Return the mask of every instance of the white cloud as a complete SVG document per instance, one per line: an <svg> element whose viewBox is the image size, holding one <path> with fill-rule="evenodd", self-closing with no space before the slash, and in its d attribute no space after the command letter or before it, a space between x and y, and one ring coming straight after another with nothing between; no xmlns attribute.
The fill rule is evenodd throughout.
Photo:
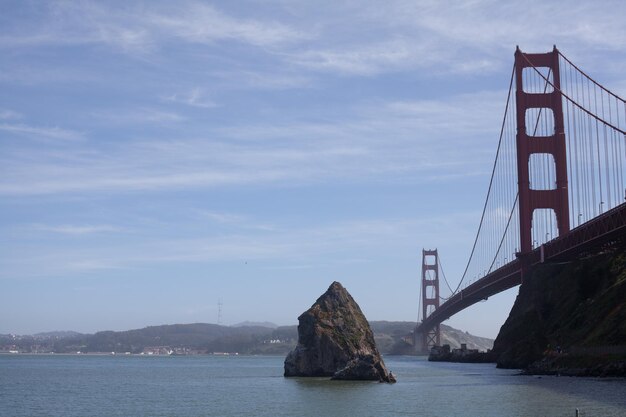
<svg viewBox="0 0 626 417"><path fill-rule="evenodd" d="M460 73L483 74L500 70L510 64L516 44L524 50L537 51L549 50L555 42L565 51L607 49L619 51L626 48L626 30L622 17L626 10L626 5L620 1L606 1L601 4L579 1L569 2L566 8L556 1L540 1L504 3L492 0L465 0L446 2L445 7L439 1L396 1L390 0L382 8L379 2L351 3L333 6L352 23L347 25L344 19L332 19L322 13L316 13L317 6L305 10L312 15L322 15L317 42L287 52L290 61L308 68L352 75L367 75L421 69L444 73ZM615 60L624 61L616 55Z"/></svg>
<svg viewBox="0 0 626 417"><path fill-rule="evenodd" d="M81 259L74 261L70 261L65 264L65 270L70 273L81 273L98 271L102 270L121 269L123 268L119 266L114 261L99 259Z"/></svg>
<svg viewBox="0 0 626 417"><path fill-rule="evenodd" d="M504 114L507 91L503 90L495 91L478 91L473 93L456 95L445 99L398 101L386 103L385 110L399 118L413 120L420 125L421 130L425 129L429 132L433 133L445 131L461 134L491 133L495 132Z"/></svg>
<svg viewBox="0 0 626 417"><path fill-rule="evenodd" d="M35 138L57 139L67 141L74 141L83 139L83 134L76 131L55 127L39 127L22 124L12 124L2 123L0 126L0 130L15 134L20 134Z"/></svg>
<svg viewBox="0 0 626 417"><path fill-rule="evenodd" d="M315 83L312 77L303 75L301 71L295 71L285 72L284 69L270 72L264 72L256 70L241 70L215 71L210 74L221 80L225 86L231 89L239 89L243 88L261 90L280 90L312 87Z"/></svg>
<svg viewBox="0 0 626 417"><path fill-rule="evenodd" d="M315 69L333 71L350 74L371 75L408 66L413 63L419 54L414 53L406 42L397 40L385 42L373 45L350 45L346 47L334 49L314 49L292 54L291 58L294 63Z"/></svg>
<svg viewBox="0 0 626 417"><path fill-rule="evenodd" d="M68 224L64 225L33 225L33 229L37 230L54 233L69 235L89 235L101 233L118 232L124 231L124 229L115 226L107 225L73 225Z"/></svg>
<svg viewBox="0 0 626 417"><path fill-rule="evenodd" d="M275 260L282 266L302 268L304 264L314 268L322 266L367 262L384 248L394 247L404 255L413 251L416 238L437 243L444 235L448 246L464 245L471 236L474 221L478 214L465 212L414 219L365 219L301 227L286 226L265 230L254 230L244 233L237 227L224 234L209 236L198 235L182 239L160 236L138 241L115 240L105 245L65 246L61 243L53 246L40 247L33 245L9 255L2 254L1 264L23 272L23 276L43 274L38 268L26 273L34 265L46 265L45 275L54 275L110 269L133 269L169 263L263 262L265 267L270 267Z"/></svg>
<svg viewBox="0 0 626 417"><path fill-rule="evenodd" d="M220 40L233 40L259 46L271 46L283 44L289 44L307 37L305 34L287 25L281 23L231 17L206 4L193 2L188 3L188 7L179 8L159 13L149 13L146 17L148 25L156 29L157 33L178 37L189 42L200 43L210 43Z"/></svg>
<svg viewBox="0 0 626 417"><path fill-rule="evenodd" d="M0 120L17 119L21 119L23 116L21 114L11 110L7 109L0 109Z"/></svg>
<svg viewBox="0 0 626 417"><path fill-rule="evenodd" d="M214 108L218 106L216 103L206 97L206 96L200 88L192 88L189 92L185 93L179 93L164 97L165 100L170 102L179 103L194 107L205 108Z"/></svg>
<svg viewBox="0 0 626 417"><path fill-rule="evenodd" d="M351 44L327 48L313 49L287 54L288 60L293 63L310 69L349 75L373 76L385 73L398 72L413 70L431 70L435 68L437 72L431 72L431 76L436 76L467 73L490 73L501 70L504 61L480 54L473 57L469 56L459 60L454 50L440 49L436 41L421 44L405 39L392 39L373 44Z"/></svg>
<svg viewBox="0 0 626 417"><path fill-rule="evenodd" d="M276 230L276 226L268 223L260 223L255 221L247 216L235 213L219 211L215 211L200 209L202 210L195 210L196 215L200 218L225 227L226 228L231 228L241 230L271 231Z"/></svg>
<svg viewBox="0 0 626 417"><path fill-rule="evenodd" d="M422 181L440 181L483 170L491 164L502 112L501 104L505 99L504 92L482 92L472 95L460 95L441 100L375 102L338 116L330 115L326 120L315 123L296 120L279 123L255 124L209 130L204 137L196 139L176 138L169 139L125 140L100 147L88 141L82 146L58 152L42 149L15 149L0 157L5 175L0 180L0 194L11 195L99 192L124 192L132 190L160 190L271 183L306 184L333 181L393 181L404 178L418 178ZM120 117L135 121L136 115L122 111ZM108 115L115 122L115 115Z"/></svg>
<svg viewBox="0 0 626 417"><path fill-rule="evenodd" d="M379 2L329 2L323 5L290 2L259 6L255 18L243 17L246 13L229 11L197 1L187 1L174 6L162 2L134 3L115 8L93 2L62 2L53 4L38 22L13 22L0 37L0 47L25 48L51 44L58 45L105 44L136 57L152 54L165 58L166 48L189 44L203 46L202 51L214 51L230 42L257 47L258 53L273 63L267 74L287 66L329 73L370 76L383 73L420 70L436 73L454 74L458 73L481 74L500 70L511 62L515 44L526 50L548 50L554 42L568 52L597 49L619 51L626 47L626 31L621 18L626 7L622 1L604 1L599 4L580 1L569 2L565 9L558 1L534 1L522 3L504 3L492 0L460 0L447 2L445 8L437 1L390 0L382 7ZM309 81L306 73L272 79L279 85L305 84ZM248 75L247 81L256 86L264 85L250 76L249 65L236 64L231 70ZM619 55L614 60L625 61ZM271 12L275 8L283 13Z"/></svg>
<svg viewBox="0 0 626 417"><path fill-rule="evenodd" d="M142 107L137 108L122 108L96 111L92 112L92 116L98 119L105 121L109 124L119 125L126 124L135 124L139 125L148 123L165 124L179 123L187 119L186 117L176 112L170 111L166 111L154 108Z"/></svg>
<svg viewBox="0 0 626 417"><path fill-rule="evenodd" d="M237 214L222 212L211 211L205 210L199 210L198 212L201 216L206 218L214 222L225 224L239 224L246 221L245 217Z"/></svg>
<svg viewBox="0 0 626 417"><path fill-rule="evenodd" d="M122 7L109 7L101 3L85 1L81 2L59 2L48 5L46 9L52 18L44 18L37 25L22 27L18 24L6 28L5 33L0 36L0 47L11 48L41 45L57 45L106 44L130 53L142 53L153 52L173 38L192 43L211 44L218 41L235 41L256 46L266 47L291 43L306 37L304 33L280 22L238 18L230 16L205 3L194 1L189 1L174 5L166 3L127 4Z"/></svg>

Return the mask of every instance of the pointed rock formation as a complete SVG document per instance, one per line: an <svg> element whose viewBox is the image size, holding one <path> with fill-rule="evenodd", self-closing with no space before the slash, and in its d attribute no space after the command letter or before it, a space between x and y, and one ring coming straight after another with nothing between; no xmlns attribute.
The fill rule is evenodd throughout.
<svg viewBox="0 0 626 417"><path fill-rule="evenodd" d="M311 307L299 317L298 336L298 344L285 360L285 376L330 376L334 379L349 380L374 380L382 382L395 382L395 378L387 370L376 346L369 324L358 305L343 286L338 282L333 282L326 292Z"/></svg>

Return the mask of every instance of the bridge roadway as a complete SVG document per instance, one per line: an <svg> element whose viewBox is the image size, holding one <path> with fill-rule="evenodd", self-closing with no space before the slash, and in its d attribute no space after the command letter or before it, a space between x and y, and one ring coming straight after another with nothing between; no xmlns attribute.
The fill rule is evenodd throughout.
<svg viewBox="0 0 626 417"><path fill-rule="evenodd" d="M521 284L523 275L522 271L536 264L547 262L559 262L571 260L584 255L586 252L614 244L618 241L626 241L626 202L575 228L565 235L552 240L524 255L520 255L514 260L488 274L457 293L442 304L415 328L415 333L423 333L430 330L453 315L474 304L491 296Z"/></svg>

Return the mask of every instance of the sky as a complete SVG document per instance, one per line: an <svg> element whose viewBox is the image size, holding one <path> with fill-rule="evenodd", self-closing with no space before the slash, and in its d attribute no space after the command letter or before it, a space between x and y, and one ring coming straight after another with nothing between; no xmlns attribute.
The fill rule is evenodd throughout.
<svg viewBox="0 0 626 417"><path fill-rule="evenodd" d="M478 225L498 140L516 44L525 52L548 52L556 44L567 57L618 95L626 96L626 4L622 1L539 1L505 2L493 0L437 1L301 1L297 0L185 1L0 1L0 333L26 334L55 330L94 331L138 329L149 325L203 322L233 324L247 320L291 324L337 279L354 297L369 320L417 320L422 249L437 248L446 277L453 286L461 277ZM444 323L478 335L495 338L516 297L515 288L459 313Z"/></svg>

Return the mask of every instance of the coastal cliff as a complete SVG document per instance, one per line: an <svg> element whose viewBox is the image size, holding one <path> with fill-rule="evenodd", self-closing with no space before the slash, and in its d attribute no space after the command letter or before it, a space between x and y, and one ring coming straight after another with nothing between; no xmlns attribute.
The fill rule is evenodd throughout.
<svg viewBox="0 0 626 417"><path fill-rule="evenodd" d="M334 379L375 380L382 382L395 382L394 378L387 370L376 346L373 334L367 321L358 305L344 287L339 282L333 282L326 292L306 311L298 317L298 343L295 349L288 354L284 363L284 376L330 376Z"/></svg>
<svg viewBox="0 0 626 417"><path fill-rule="evenodd" d="M497 357L498 368L525 368L529 373L542 374L592 375L626 375L626 248L622 245L616 248L591 255L583 259L567 263L542 264L534 268L525 276L514 305L494 344L493 352Z"/></svg>

